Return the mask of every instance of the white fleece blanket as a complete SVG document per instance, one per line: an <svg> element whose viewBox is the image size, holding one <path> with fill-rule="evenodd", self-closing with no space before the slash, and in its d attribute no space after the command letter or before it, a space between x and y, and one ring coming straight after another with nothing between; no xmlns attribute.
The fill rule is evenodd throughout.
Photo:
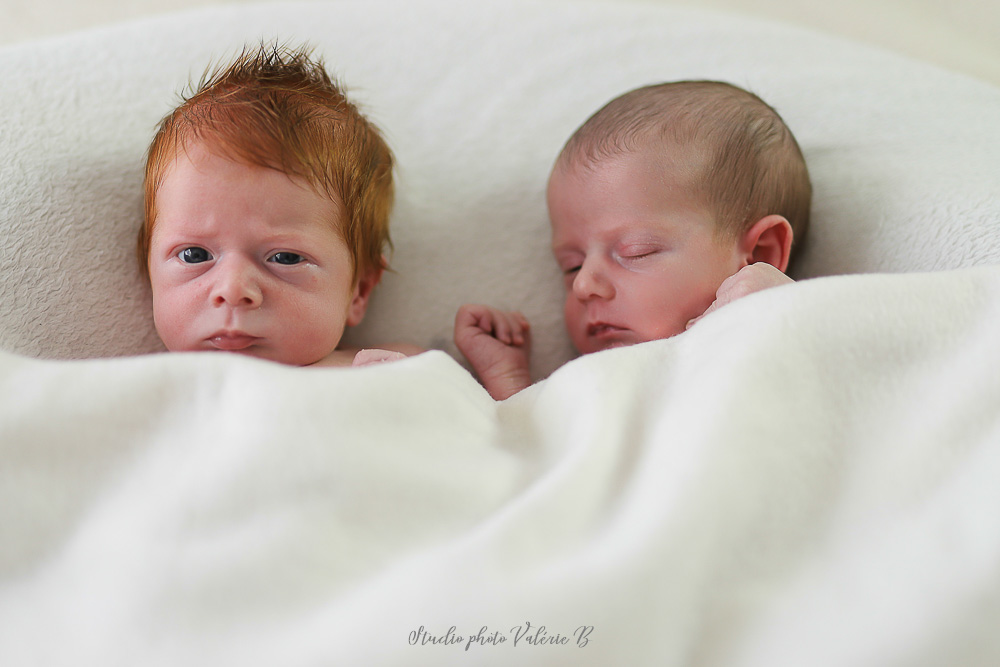
<svg viewBox="0 0 1000 667"><path fill-rule="evenodd" d="M1 355L0 488L0 665L811 665L996 665L1000 657L1000 323L1000 268L984 268L926 275L824 278L775 289L727 306L678 338L578 358L513 399L497 404L449 356L435 351L392 365L355 369L298 369L224 355L157 356L108 361L54 362Z"/></svg>
<svg viewBox="0 0 1000 667"><path fill-rule="evenodd" d="M1000 665L1000 233L1000 90L958 75L837 40L743 17L625 4L504 2L380 2L279 3L181 14L0 50L0 532L0 665L761 665ZM131 251L141 212L141 163L155 123L207 64L261 38L311 43L386 132L400 164L393 267L352 342L407 341L437 350L402 362L362 369L295 369L235 356L144 354L160 350ZM560 322L561 280L548 252L543 192L547 170L567 135L604 101L636 85L677 78L721 78L753 89L778 108L802 143L816 184L813 226L796 274L802 281L730 304L677 338L573 359ZM455 359L450 330L456 307L470 300L523 310L533 322L537 384L506 402L494 403Z"/></svg>

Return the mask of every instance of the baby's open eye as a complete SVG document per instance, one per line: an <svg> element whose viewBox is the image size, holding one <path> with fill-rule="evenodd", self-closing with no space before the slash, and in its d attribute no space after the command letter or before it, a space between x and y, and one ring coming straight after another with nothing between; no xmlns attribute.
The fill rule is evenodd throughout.
<svg viewBox="0 0 1000 667"><path fill-rule="evenodd" d="M184 263L195 264L211 260L213 256L206 249L198 247L189 247L180 251L178 255L179 259Z"/></svg>
<svg viewBox="0 0 1000 667"><path fill-rule="evenodd" d="M305 258L296 253L290 252L277 252L267 259L268 261L284 265L293 265L305 261Z"/></svg>

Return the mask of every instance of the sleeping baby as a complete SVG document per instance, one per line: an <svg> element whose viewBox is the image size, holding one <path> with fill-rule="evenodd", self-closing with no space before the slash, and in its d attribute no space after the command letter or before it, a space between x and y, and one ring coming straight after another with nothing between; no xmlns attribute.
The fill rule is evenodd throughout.
<svg viewBox="0 0 1000 667"><path fill-rule="evenodd" d="M811 186L804 158L793 135L776 112L755 95L725 82L685 81L643 87L615 98L586 121L571 137L559 155L549 179L547 197L554 254L565 280L564 320L572 342L581 354L673 336L682 333L711 311L752 292L791 282L785 274L795 240L801 241L809 222ZM499 401L529 386L530 325L521 314L501 311L482 304L462 305L455 319L455 341L490 394Z"/></svg>
<svg viewBox="0 0 1000 667"><path fill-rule="evenodd" d="M151 282L155 327L168 351L228 351L298 366L313 365L344 366L397 358L421 351L413 346L400 344L365 351L339 346L346 327L359 324L386 265L384 250L391 245L388 226L393 197L393 155L377 129L362 115L306 51L272 47L242 53L233 63L204 78L195 91L162 120L148 151L144 181L145 219L138 240L139 263Z"/></svg>

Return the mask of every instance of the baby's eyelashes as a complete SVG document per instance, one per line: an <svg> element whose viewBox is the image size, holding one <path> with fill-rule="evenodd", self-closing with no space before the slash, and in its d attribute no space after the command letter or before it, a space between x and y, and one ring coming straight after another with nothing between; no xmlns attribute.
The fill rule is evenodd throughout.
<svg viewBox="0 0 1000 667"><path fill-rule="evenodd" d="M584 262L585 258L579 251L567 248L558 248L554 250L555 260L563 275L570 275L580 270Z"/></svg>
<svg viewBox="0 0 1000 667"><path fill-rule="evenodd" d="M623 247L616 253L619 258L625 260L640 260L654 255L659 249L658 247L646 244L641 245L635 245Z"/></svg>

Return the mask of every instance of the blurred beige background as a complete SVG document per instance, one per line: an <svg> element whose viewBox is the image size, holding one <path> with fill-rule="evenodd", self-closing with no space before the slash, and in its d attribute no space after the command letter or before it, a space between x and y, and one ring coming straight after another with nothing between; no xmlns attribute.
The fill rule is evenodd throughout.
<svg viewBox="0 0 1000 667"><path fill-rule="evenodd" d="M972 75L1000 86L1000 0L702 0L616 0L647 3L684 5L737 12L798 25L877 46ZM215 4L248 4L259 0L0 0L0 46L55 35L108 23Z"/></svg>

